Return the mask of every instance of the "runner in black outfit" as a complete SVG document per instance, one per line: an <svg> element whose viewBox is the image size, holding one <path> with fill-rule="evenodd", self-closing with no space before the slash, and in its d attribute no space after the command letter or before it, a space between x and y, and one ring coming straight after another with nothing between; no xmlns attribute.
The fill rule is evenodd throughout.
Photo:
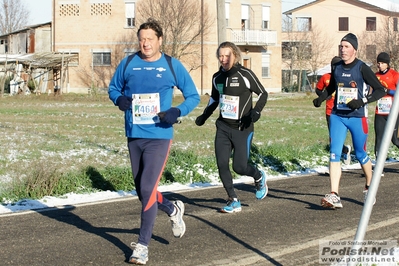
<svg viewBox="0 0 399 266"><path fill-rule="evenodd" d="M261 115L261 112L267 101L268 93L251 70L240 65L241 55L239 48L234 44L230 42L224 42L217 48L217 56L221 65L219 71L214 74L212 80L212 90L209 102L202 115L198 116L195 122L198 126L202 126L211 115L215 109L219 106L220 110L220 114L216 122L215 151L219 174L229 198L226 206L221 209L221 212L228 213L241 211L241 204L234 189L232 175L229 166L229 160L233 150L233 169L237 174L253 177L255 181L256 193L256 199L263 199L266 195L268 191L265 172L248 163L249 154L254 131L254 122L258 121ZM253 108L252 93L256 93L260 97Z"/></svg>

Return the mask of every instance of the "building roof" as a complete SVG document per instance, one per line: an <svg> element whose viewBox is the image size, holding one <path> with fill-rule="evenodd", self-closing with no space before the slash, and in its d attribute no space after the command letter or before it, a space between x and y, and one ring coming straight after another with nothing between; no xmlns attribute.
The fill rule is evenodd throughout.
<svg viewBox="0 0 399 266"><path fill-rule="evenodd" d="M47 22L45 23L37 24L26 26L26 27L19 30L2 35L0 35L0 38L3 38L8 36L12 34L16 34L22 32L32 29L38 28L44 26L51 26L51 22Z"/></svg>
<svg viewBox="0 0 399 266"><path fill-rule="evenodd" d="M370 7L379 9L382 11L399 12L399 5L391 2L387 0L340 0L348 3L359 4L370 6ZM300 10L306 7L317 4L321 2L324 2L326 0L316 0L309 3L295 8L287 11L282 14L287 15L292 15L292 13Z"/></svg>
<svg viewBox="0 0 399 266"><path fill-rule="evenodd" d="M21 63L29 66L32 68L60 68L64 64L69 63L72 61L77 61L77 56L79 55L73 54L54 53L48 52L42 52L44 53L22 54L16 54L12 55L8 54L0 54L0 63Z"/></svg>

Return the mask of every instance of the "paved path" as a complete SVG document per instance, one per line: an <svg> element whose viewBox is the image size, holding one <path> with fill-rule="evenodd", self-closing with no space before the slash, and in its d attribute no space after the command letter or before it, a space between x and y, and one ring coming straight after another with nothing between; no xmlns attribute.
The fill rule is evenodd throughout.
<svg viewBox="0 0 399 266"><path fill-rule="evenodd" d="M320 198L329 191L328 176L314 175L269 181L269 195L262 201L256 201L252 184L237 185L237 190L243 205L243 212L232 214L223 214L216 212L225 202L226 194L221 187L168 194L169 199L179 199L186 203L186 212L185 219L187 230L183 238L175 239L172 234L169 218L164 213L159 212L151 241L148 265L318 265L319 239L339 240L340 239L353 240L362 210L364 178L359 170L344 172L341 182L341 198L344 207L340 210L327 210L320 207ZM127 265L127 259L131 254L130 242L137 240L140 207L139 200L132 198L79 206L70 206L63 209L0 216L0 265ZM385 177L382 178L365 239L374 240L399 239L398 191L399 183L399 164L392 164L385 167Z"/></svg>

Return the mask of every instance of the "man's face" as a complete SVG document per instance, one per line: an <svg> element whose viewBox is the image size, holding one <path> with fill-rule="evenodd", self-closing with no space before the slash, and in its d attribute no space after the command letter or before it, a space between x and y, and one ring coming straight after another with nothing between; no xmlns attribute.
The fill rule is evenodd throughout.
<svg viewBox="0 0 399 266"><path fill-rule="evenodd" d="M230 70L234 64L236 58L233 53L231 49L227 47L223 48L220 48L219 51L219 61L223 69L226 71Z"/></svg>
<svg viewBox="0 0 399 266"><path fill-rule="evenodd" d="M388 68L388 64L383 62L377 62L377 66L378 70L382 72L386 70Z"/></svg>
<svg viewBox="0 0 399 266"><path fill-rule="evenodd" d="M353 62L356 57L356 51L352 45L349 42L345 41L341 41L340 48L340 56L346 65L352 62Z"/></svg>
<svg viewBox="0 0 399 266"><path fill-rule="evenodd" d="M159 59L160 48L162 44L162 37L158 38L156 35L155 31L151 29L141 29L139 33L138 37L143 60L148 61L154 61Z"/></svg>

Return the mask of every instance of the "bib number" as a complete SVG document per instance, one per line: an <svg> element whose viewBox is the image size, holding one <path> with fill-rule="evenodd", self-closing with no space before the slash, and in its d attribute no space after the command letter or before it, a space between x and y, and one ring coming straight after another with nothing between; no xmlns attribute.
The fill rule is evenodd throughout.
<svg viewBox="0 0 399 266"><path fill-rule="evenodd" d="M337 94L337 109L340 110L353 110L347 106L347 102L348 103L354 99L357 99L358 95L358 90L357 88L345 87L338 87Z"/></svg>
<svg viewBox="0 0 399 266"><path fill-rule="evenodd" d="M221 95L220 98L220 108L222 117L227 119L231 119L238 120L239 99L239 96L235 96Z"/></svg>
<svg viewBox="0 0 399 266"><path fill-rule="evenodd" d="M157 113L161 112L160 111L160 104L159 93L150 93L148 94L133 94L132 97L133 100L132 103L133 108L132 109L133 124L149 124L160 123Z"/></svg>

